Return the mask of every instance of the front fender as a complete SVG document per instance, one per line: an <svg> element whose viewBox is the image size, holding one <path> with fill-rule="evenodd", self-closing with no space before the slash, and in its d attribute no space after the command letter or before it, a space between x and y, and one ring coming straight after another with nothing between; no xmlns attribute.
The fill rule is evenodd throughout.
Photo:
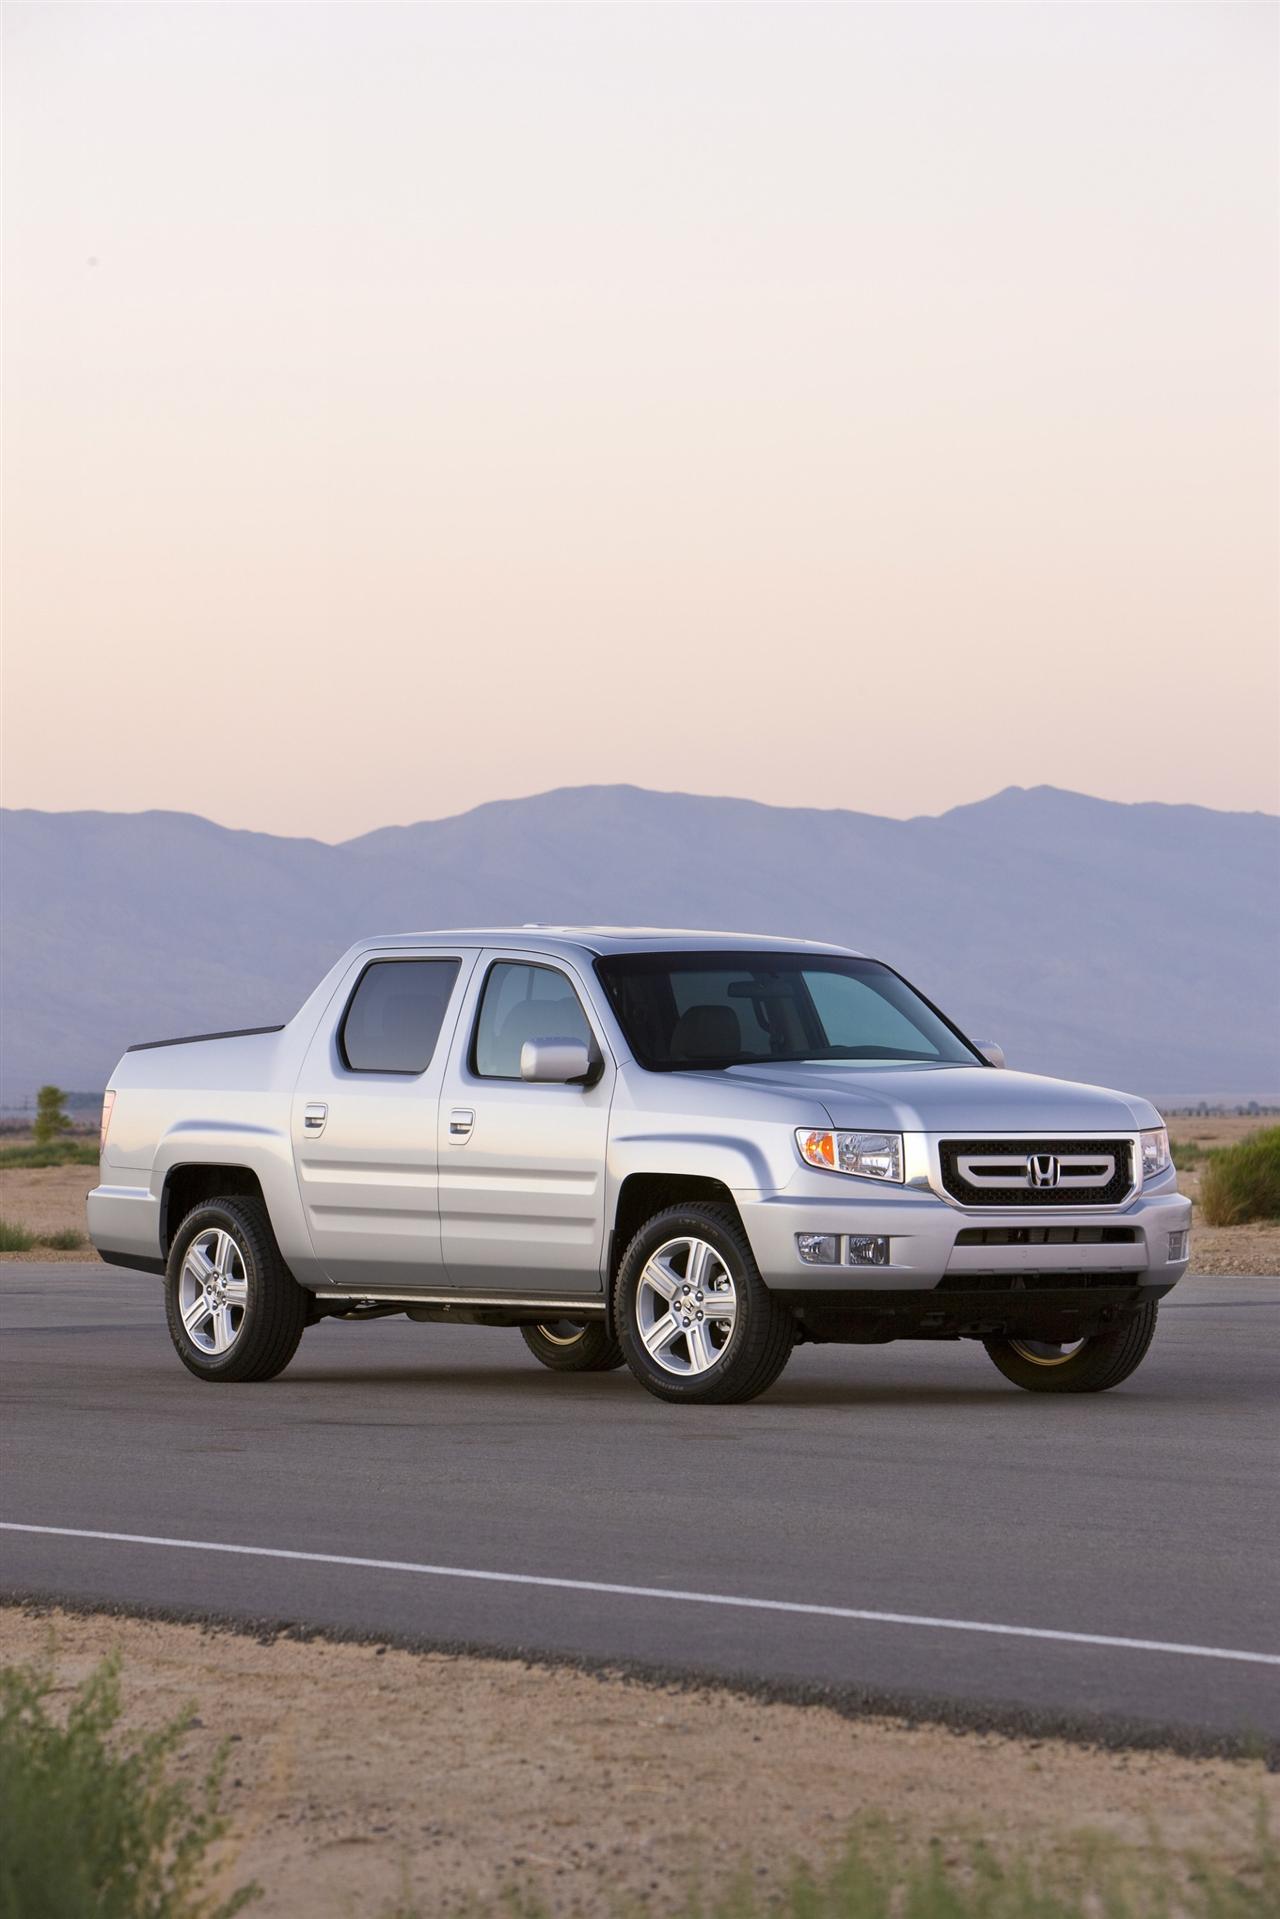
<svg viewBox="0 0 1280 1919"><path fill-rule="evenodd" d="M716 1180L733 1191L761 1192L775 1189L780 1182L762 1143L739 1134L698 1130L620 1132L610 1140L609 1171L614 1197L625 1179L634 1174L675 1177L698 1177Z"/></svg>

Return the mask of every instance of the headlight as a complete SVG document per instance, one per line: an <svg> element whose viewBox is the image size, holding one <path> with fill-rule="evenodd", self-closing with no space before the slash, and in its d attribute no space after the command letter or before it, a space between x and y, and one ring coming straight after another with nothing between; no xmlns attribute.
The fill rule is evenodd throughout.
<svg viewBox="0 0 1280 1919"><path fill-rule="evenodd" d="M880 1180L889 1180L901 1183L903 1179L903 1142L901 1134L876 1132L814 1131L800 1129L796 1134L799 1149L806 1162L821 1169Z"/></svg>
<svg viewBox="0 0 1280 1919"><path fill-rule="evenodd" d="M1151 1179L1168 1168L1171 1162L1168 1134L1164 1127L1141 1132L1142 1171L1144 1181Z"/></svg>

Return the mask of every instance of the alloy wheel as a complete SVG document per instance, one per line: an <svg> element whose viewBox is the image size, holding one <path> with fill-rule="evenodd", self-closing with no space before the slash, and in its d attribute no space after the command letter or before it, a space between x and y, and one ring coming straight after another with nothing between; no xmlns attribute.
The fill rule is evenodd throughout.
<svg viewBox="0 0 1280 1919"><path fill-rule="evenodd" d="M707 1241L693 1236L668 1240L652 1254L642 1269L637 1286L635 1310L638 1335L651 1359L666 1372L682 1378L709 1372L720 1360L731 1339L738 1310L738 1292L725 1258Z"/></svg>
<svg viewBox="0 0 1280 1919"><path fill-rule="evenodd" d="M183 1327L194 1345L204 1354L221 1357L233 1347L244 1326L248 1303L248 1276L243 1255L233 1236L221 1228L209 1228L195 1235L185 1253L178 1283L178 1309Z"/></svg>
<svg viewBox="0 0 1280 1919"><path fill-rule="evenodd" d="M570 1347L583 1338L586 1329L583 1325L567 1320L557 1320L552 1322L542 1322L537 1324L536 1331L551 1344L562 1347Z"/></svg>
<svg viewBox="0 0 1280 1919"><path fill-rule="evenodd" d="M1076 1356L1088 1342L1084 1339L1065 1343L1017 1339L1010 1339L1009 1344L1013 1351L1032 1364L1047 1367L1063 1365Z"/></svg>

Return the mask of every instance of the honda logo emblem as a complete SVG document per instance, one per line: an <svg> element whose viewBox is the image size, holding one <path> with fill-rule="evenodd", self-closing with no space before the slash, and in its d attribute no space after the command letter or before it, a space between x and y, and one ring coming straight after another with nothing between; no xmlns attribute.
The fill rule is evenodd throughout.
<svg viewBox="0 0 1280 1919"><path fill-rule="evenodd" d="M1035 1153L1028 1156L1027 1163L1027 1177L1029 1185L1036 1188L1051 1188L1057 1186L1060 1172L1058 1159L1051 1153Z"/></svg>

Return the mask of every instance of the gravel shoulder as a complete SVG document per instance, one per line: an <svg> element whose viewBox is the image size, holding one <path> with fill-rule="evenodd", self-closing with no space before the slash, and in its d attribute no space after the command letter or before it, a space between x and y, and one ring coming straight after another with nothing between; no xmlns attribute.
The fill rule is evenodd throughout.
<svg viewBox="0 0 1280 1919"><path fill-rule="evenodd" d="M194 1707L180 1761L199 1773L229 1739L226 1804L234 1825L224 1862L227 1887L253 1877L263 1886L262 1915L374 1915L406 1896L435 1912L526 1884L554 1915L598 1912L628 1894L662 1911L696 1885L715 1893L744 1870L768 1882L799 1857L818 1864L833 1856L852 1820L878 1810L903 1837L977 1833L1030 1850L1083 1827L1149 1845L1152 1821L1181 1846L1203 1845L1229 1867L1243 1854L1260 1804L1280 1818L1280 1779L1259 1762L1182 1758L1166 1752L1115 1752L870 1719L850 1720L825 1707L760 1702L725 1690L689 1691L519 1663L313 1640L303 1643L193 1625L9 1605L0 1610L0 1657L6 1663L51 1658L60 1688L72 1687L114 1648L123 1654L126 1725L148 1730Z"/></svg>

